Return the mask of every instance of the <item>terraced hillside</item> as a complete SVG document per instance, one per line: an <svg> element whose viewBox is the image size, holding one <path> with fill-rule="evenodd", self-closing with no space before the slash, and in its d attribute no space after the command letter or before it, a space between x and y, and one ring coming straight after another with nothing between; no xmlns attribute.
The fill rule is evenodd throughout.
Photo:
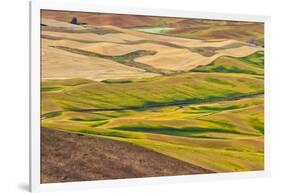
<svg viewBox="0 0 281 193"><path fill-rule="evenodd" d="M41 147L44 151L41 158L43 183L54 182L174 175L264 170L264 54L262 42L263 33L260 29L261 23L215 21L175 18L165 18L118 15L47 11L43 11L43 16L41 29L42 47L41 115L42 139ZM197 26L198 30L191 39L184 30L189 27L193 29ZM224 38L215 35L214 26L218 26L217 30L223 28L226 34ZM233 26L251 30L246 34L240 34L239 30L232 32ZM68 23L74 15L82 24L76 25ZM160 167L155 165L160 157L164 161ZM254 40L249 42L250 33L255 33ZM75 167L87 173L72 172ZM112 149L122 149L122 156L120 151L109 151ZM116 23L115 17L121 18L120 23ZM94 146L105 148L98 151ZM112 173L105 169L111 166ZM103 166L101 163L114 163ZM127 24L122 25L126 19Z"/></svg>

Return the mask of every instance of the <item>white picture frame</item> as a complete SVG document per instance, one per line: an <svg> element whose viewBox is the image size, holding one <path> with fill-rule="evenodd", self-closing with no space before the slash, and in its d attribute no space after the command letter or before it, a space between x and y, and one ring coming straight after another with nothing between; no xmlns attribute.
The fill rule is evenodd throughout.
<svg viewBox="0 0 281 193"><path fill-rule="evenodd" d="M270 34L269 30L270 18L266 16L251 15L229 14L216 13L196 12L184 10L174 10L152 9L132 7L107 6L95 4L88 4L68 2L66 3L61 2L41 1L34 0L30 2L30 88L30 191L34 192L66 190L111 187L120 187L137 185L160 184L197 181L216 180L251 178L268 176L270 173L270 128L269 121L270 117L269 113L270 93L269 56L270 52L269 47L269 42ZM265 117L265 160L264 171L256 171L214 174L205 174L186 176L160 177L155 177L132 179L108 180L94 181L74 182L47 184L40 184L40 9L59 10L64 10L107 13L130 14L157 16L164 16L209 19L243 21L247 21L264 22L265 30Z"/></svg>

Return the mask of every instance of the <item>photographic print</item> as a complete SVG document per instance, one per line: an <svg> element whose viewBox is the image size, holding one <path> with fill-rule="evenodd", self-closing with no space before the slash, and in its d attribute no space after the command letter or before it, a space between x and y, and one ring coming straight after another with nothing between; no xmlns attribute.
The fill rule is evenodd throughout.
<svg viewBox="0 0 281 193"><path fill-rule="evenodd" d="M41 10L41 141L40 180L41 184L52 183L152 177L257 171L264 170L264 22L218 20L102 13L47 10Z"/></svg>

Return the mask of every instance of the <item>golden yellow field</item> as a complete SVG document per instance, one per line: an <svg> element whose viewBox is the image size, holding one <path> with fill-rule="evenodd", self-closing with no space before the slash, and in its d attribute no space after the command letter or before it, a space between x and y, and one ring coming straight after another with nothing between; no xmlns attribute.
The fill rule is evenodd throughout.
<svg viewBox="0 0 281 193"><path fill-rule="evenodd" d="M154 76L158 74L146 72L144 70L123 65L116 62L96 57L90 57L78 54L68 52L51 47L54 43L52 41L43 39L41 43L42 55L42 80L53 79L83 78L98 80L111 79L112 77L125 78L148 77Z"/></svg>
<svg viewBox="0 0 281 193"><path fill-rule="evenodd" d="M200 66L209 64L221 56L244 57L264 49L261 47L256 47L241 41L224 39L212 40L199 40L175 37L161 35L149 34L143 32L139 32L131 29L123 29L111 26L104 26L105 29L109 29L117 31L117 33L96 34L94 33L74 33L51 31L42 31L43 43L53 47L57 49L61 49L59 48L80 50L106 56L122 56L136 51L147 50L155 52L155 54L142 56L135 58L134 61L169 73L176 72L188 71ZM109 78L127 78L138 77L143 74L146 77L156 75L152 72L146 73L141 73L142 69L130 68L123 65L117 65L115 60L114 68L122 68L121 71L124 69L123 73L109 74L109 76L105 76L104 73L95 73L95 76L89 76L89 73L81 73L79 78L88 78L97 80L101 80ZM43 70L43 78L63 77L58 75L54 76L55 68L51 65L57 63L56 59L50 60L48 59L44 62L51 62L43 66L48 66L48 69ZM111 61L106 60L107 65L96 69L104 69L107 73L109 68L113 68ZM53 49L45 49L44 54L49 58L55 58L53 53L47 53ZM71 69L76 73L77 68L70 68L69 67L68 78L74 77L71 72ZM72 57L76 57L73 55L65 56L65 60L79 61ZM80 54L83 65L87 59L83 59L80 52ZM89 57L94 61L99 60L95 57ZM60 55L59 61L63 61L62 55ZM89 72L89 68L84 70Z"/></svg>

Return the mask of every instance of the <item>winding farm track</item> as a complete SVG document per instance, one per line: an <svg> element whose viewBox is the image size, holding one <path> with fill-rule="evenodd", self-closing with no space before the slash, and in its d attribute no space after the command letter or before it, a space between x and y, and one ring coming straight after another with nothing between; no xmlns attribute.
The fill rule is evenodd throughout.
<svg viewBox="0 0 281 193"><path fill-rule="evenodd" d="M109 139L102 138L74 133L65 132L43 128L41 128L41 183L52 183L63 182L84 181L110 179L149 177L164 176L193 174L212 173L212 171L187 163L153 151L128 143L116 141Z"/></svg>

